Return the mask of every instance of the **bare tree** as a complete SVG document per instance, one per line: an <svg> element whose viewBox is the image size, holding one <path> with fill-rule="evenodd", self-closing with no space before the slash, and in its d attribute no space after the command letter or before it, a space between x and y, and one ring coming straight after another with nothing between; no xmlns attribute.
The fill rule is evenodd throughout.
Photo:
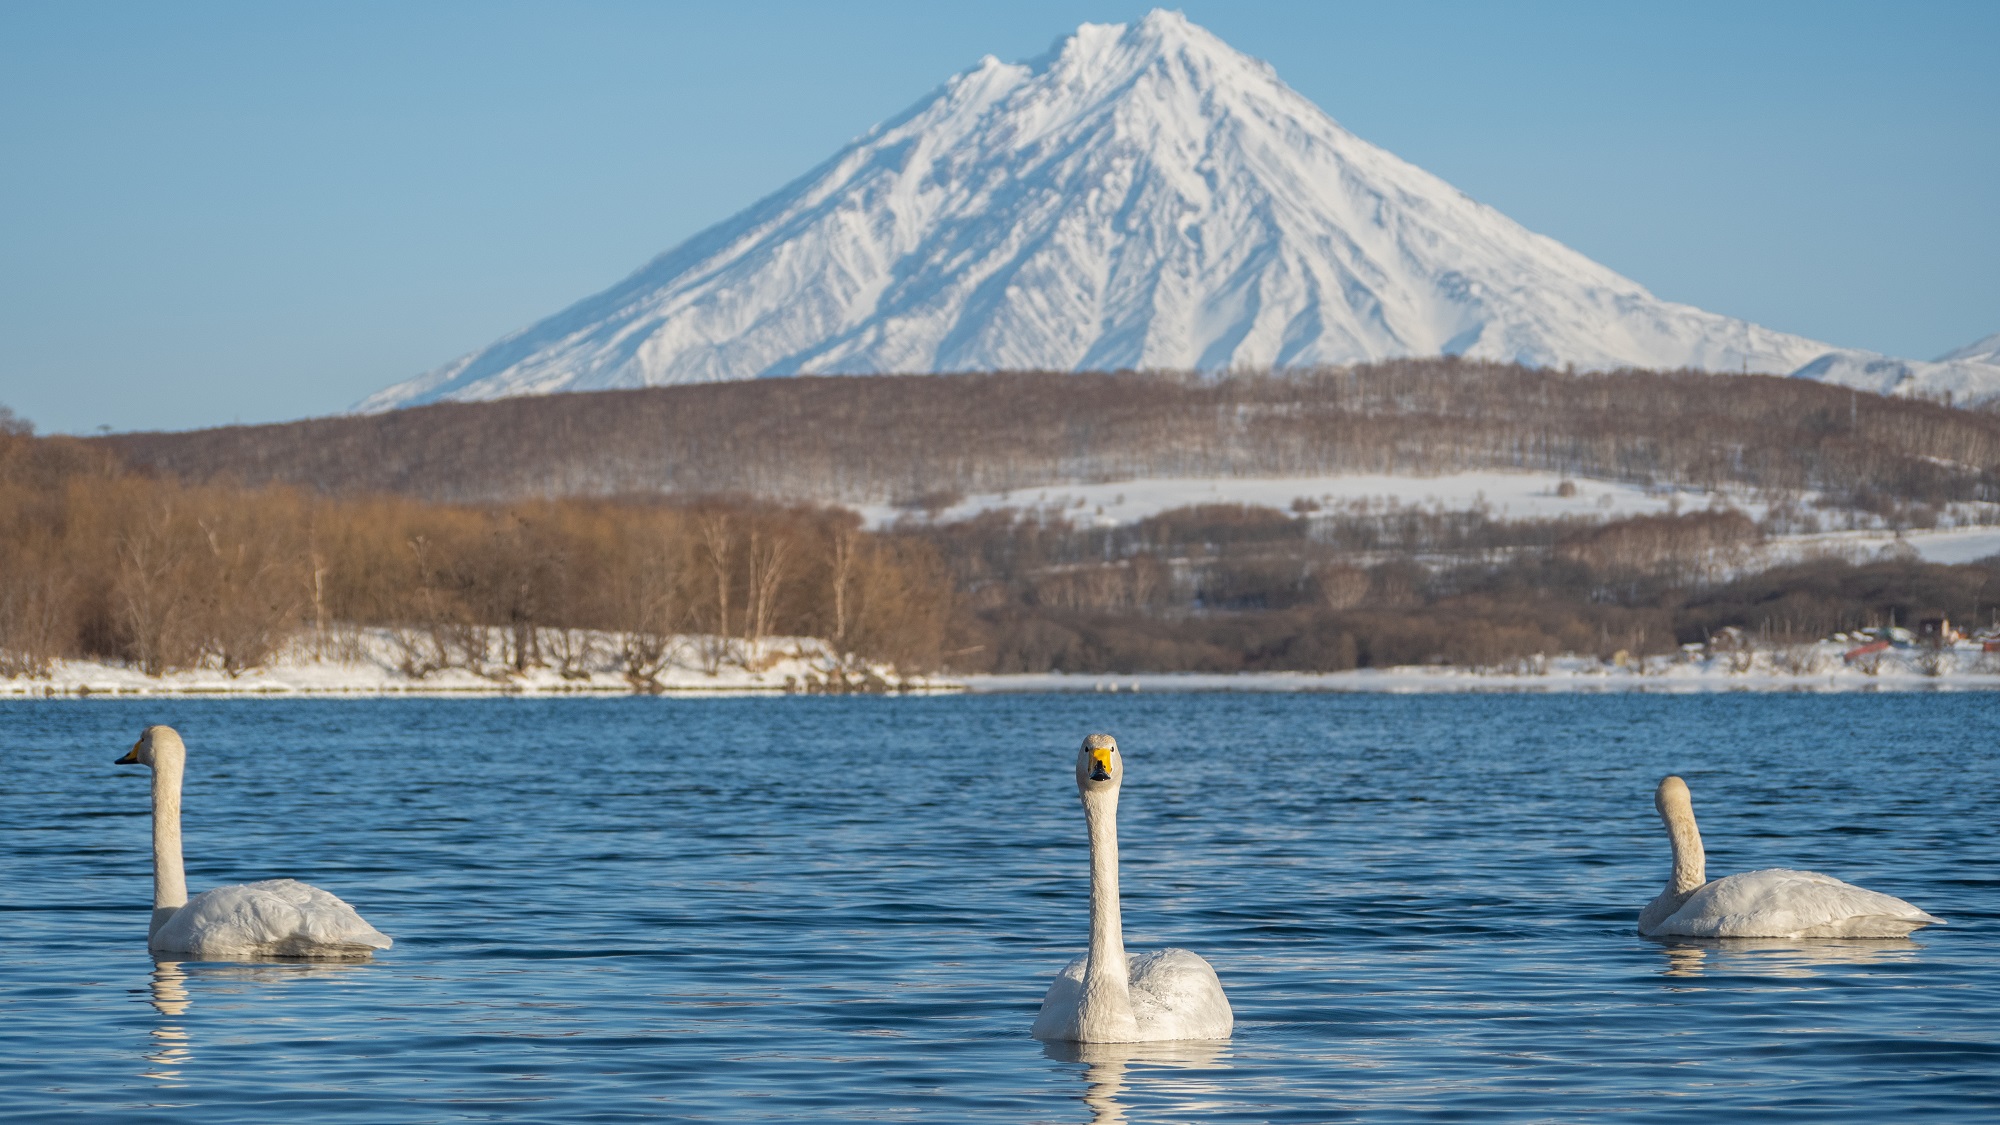
<svg viewBox="0 0 2000 1125"><path fill-rule="evenodd" d="M197 547L190 537L188 522L178 517L171 499L138 518L117 544L118 565L113 587L118 622L125 636L129 656L149 675L160 675L169 670L195 666L202 655L192 577Z"/></svg>
<svg viewBox="0 0 2000 1125"><path fill-rule="evenodd" d="M749 604L746 616L746 640L752 655L757 653L763 639L768 633L785 573L787 545L783 539L754 528L749 532L747 550Z"/></svg>
<svg viewBox="0 0 2000 1125"><path fill-rule="evenodd" d="M712 626L704 643L704 658L710 675L717 673L729 652L730 620L730 566L731 530L728 516L715 512L707 512L700 517L698 526L702 554L713 580L714 606Z"/></svg>
<svg viewBox="0 0 2000 1125"><path fill-rule="evenodd" d="M845 653L848 628L848 606L849 588L853 580L857 532L854 527L844 522L834 528L830 536L830 549L829 586L833 617L830 639L838 651Z"/></svg>

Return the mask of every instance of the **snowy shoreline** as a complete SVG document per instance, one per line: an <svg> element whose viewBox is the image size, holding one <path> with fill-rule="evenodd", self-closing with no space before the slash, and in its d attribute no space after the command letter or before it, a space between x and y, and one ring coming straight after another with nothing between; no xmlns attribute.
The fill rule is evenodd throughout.
<svg viewBox="0 0 2000 1125"><path fill-rule="evenodd" d="M667 695L680 697L804 693L928 693L964 690L956 680L902 674L887 665L872 665L837 656L830 645L814 638L780 637L754 642L699 636L670 637L650 678L634 679L620 655L621 635L572 630L573 655L566 670L544 665L514 671L489 631L491 652L443 666L419 636L386 629L343 630L331 646L297 639L264 666L231 675L219 668L181 670L154 677L131 665L87 660L57 660L43 676L0 678L0 698L231 697L529 697ZM428 658L421 673L412 671L413 652Z"/></svg>
<svg viewBox="0 0 2000 1125"><path fill-rule="evenodd" d="M1423 665L1327 672L1076 674L1052 673L966 676L966 691L977 694L1020 692L1297 692L1403 694L1524 693L1636 693L1700 694L1723 692L1769 693L1983 691L2000 690L2000 655L1985 653L1977 643L1934 649L1912 646L1857 649L1848 642L1825 641L1803 644L1704 651L1694 648L1673 656L1629 657L1621 652L1614 663L1587 656L1538 657L1498 668Z"/></svg>
<svg viewBox="0 0 2000 1125"><path fill-rule="evenodd" d="M1715 674L1678 677L1619 673L1562 675L1516 674L1447 667L1401 667L1330 673L1261 672L1214 674L1190 673L1151 673L1116 676L1052 673L963 676L968 694L1051 693L1313 693L1336 694L1536 694L1891 693L2000 691L2000 673L1964 673L1861 676L1857 675Z"/></svg>
<svg viewBox="0 0 2000 1125"><path fill-rule="evenodd" d="M58 661L45 677L0 679L0 699L178 697L293 698L666 696L688 698L820 693L945 694L1272 692L1365 694L1833 692L2000 691L2000 661L1972 651L1947 651L1941 660L1907 650L1849 664L1834 643L1696 657L1661 657L1610 664L1578 656L1541 659L1506 668L1412 666L1330 672L1153 673L1048 673L905 676L886 666L860 666L834 659L826 645L806 637L767 641L750 661L671 664L650 683L634 685L607 652L597 665L564 675L551 668L477 673L457 666L414 677L398 666L386 633L369 636L344 659L318 659L296 649L270 665L232 677L219 670L191 670L154 677L132 667L88 661ZM702 638L687 638L683 650L693 656Z"/></svg>

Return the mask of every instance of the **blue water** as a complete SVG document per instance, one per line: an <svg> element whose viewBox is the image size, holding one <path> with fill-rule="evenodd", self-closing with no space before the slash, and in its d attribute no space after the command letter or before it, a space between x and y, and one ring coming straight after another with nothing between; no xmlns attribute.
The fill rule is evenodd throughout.
<svg viewBox="0 0 2000 1125"><path fill-rule="evenodd" d="M889 1120L922 1122L1627 1120L1990 1121L2000 1117L2000 714L1991 695L1646 697L1142 695L910 699L219 701L51 701L0 704L0 1111L12 1120L260 1122ZM1025 1034L1049 977L1085 943L1086 850L1071 771L1079 736L1097 728L1118 734L1128 759L1121 813L1128 945L1195 948L1216 966L1238 1017L1225 1046L1048 1049ZM146 773L110 764L149 722L174 723L188 740L187 846L191 887L291 874L336 891L397 942L361 966L153 964L143 942L150 891ZM1907 898L1950 920L1905 942L1664 945L1634 936L1633 916L1663 882L1668 856L1649 793L1668 770L1690 778L1715 874L1776 864L1815 868Z"/></svg>

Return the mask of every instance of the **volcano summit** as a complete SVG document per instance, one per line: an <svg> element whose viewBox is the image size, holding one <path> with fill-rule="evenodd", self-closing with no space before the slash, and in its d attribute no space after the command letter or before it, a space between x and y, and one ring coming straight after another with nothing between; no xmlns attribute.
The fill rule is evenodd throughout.
<svg viewBox="0 0 2000 1125"><path fill-rule="evenodd" d="M1199 369L1315 365L1445 353L1545 366L1682 368L1787 373L1832 350L1830 346L1657 298L1638 284L1477 202L1438 178L1352 135L1262 64L1174 13L1157 10L1133 25L1084 25L1037 61L1011 65L989 57L772 196L662 255L619 284L475 353L365 399L356 409L371 412L428 402L804 374L904 373L1012 369Z"/></svg>

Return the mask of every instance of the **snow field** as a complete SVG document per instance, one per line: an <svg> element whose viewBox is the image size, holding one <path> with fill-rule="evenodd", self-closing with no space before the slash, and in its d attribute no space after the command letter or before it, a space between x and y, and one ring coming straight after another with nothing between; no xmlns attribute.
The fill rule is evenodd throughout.
<svg viewBox="0 0 2000 1125"><path fill-rule="evenodd" d="M1478 471L1427 477L1357 474L1293 478L1208 477L1135 479L1105 482L1061 484L968 496L932 515L881 502L854 506L870 529L883 529L903 520L952 522L1007 508L1037 518L1063 518L1080 527L1110 528L1130 525L1174 509L1207 504L1241 504L1299 513L1298 501L1319 505L1315 514L1385 515L1400 508L1454 513L1482 510L1495 521L1571 518L1599 522L1641 516L1691 512L1726 505L1762 521L1769 504L1749 492L1650 488L1630 483L1539 472ZM1973 521L2000 518L1990 505L1965 505L1940 522L1970 524L1898 533L1878 528L1774 536L1766 542L1761 560L1770 565L1819 555L1835 555L1858 561L1881 554L1908 551L1927 561L1957 565L2000 553L2000 527ZM1563 484L1573 485L1574 495L1560 495ZM1811 510L1809 496L1799 506Z"/></svg>
<svg viewBox="0 0 2000 1125"><path fill-rule="evenodd" d="M938 522L949 522L1007 508L1065 518L1081 526L1112 527L1134 523L1177 508L1201 504L1240 504L1294 511L1293 503L1305 499L1329 513L1366 505L1365 514L1381 515L1396 507L1458 512L1484 508L1496 521L1560 518L1612 519L1698 509L1723 501L1761 519L1763 506L1745 496L1652 490L1625 482L1566 477L1556 473L1480 471L1428 477L1356 474L1295 478L1210 477L1137 479L1085 484L1063 484L970 496L935 515ZM887 527L912 512L887 503L856 506L870 528ZM1573 497L1557 494L1564 481L1574 485Z"/></svg>

